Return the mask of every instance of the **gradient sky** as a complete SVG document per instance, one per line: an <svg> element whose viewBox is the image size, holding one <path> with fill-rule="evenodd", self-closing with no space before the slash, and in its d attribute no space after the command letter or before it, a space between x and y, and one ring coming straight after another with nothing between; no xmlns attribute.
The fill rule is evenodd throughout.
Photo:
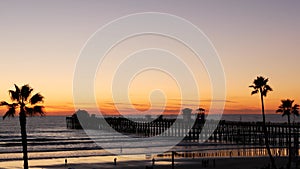
<svg viewBox="0 0 300 169"><path fill-rule="evenodd" d="M72 91L73 74L75 69L76 61L82 47L91 35L102 26L113 20L126 15L141 12L158 12L169 13L187 19L202 30L208 37L214 45L223 64L227 83L227 93L225 113L259 113L259 97L250 95L251 91L248 87L256 76L261 75L269 78L274 91L269 94L266 100L266 107L269 113L274 113L281 100L286 98L295 99L295 103L300 103L300 80L299 76L300 50L300 1L289 1L222 1L166 1L157 0L149 1L138 0L134 1L121 0L117 1L79 1L75 0L53 1L2 1L0 3L0 70L2 79L0 85L0 100L9 100L7 91L12 88L14 83L21 85L29 83L37 92L41 92L46 98L44 103L48 115L64 115L72 113L74 109ZM149 93L142 93L156 88L155 83L171 98L166 104L169 111L176 110L176 99L178 95L175 83L171 86L163 84L172 83L171 78L162 73L156 72L146 72L144 76L137 76L129 88L132 93L131 101L138 110L147 110L149 106ZM105 93L104 86L109 87L109 83L95 89L97 95L105 96L98 99L99 104L108 112L112 111L113 105L109 93ZM200 105L207 109L210 104L210 87L208 83L201 84L200 94L201 98ZM161 93L152 94L156 107L163 103ZM203 67L199 66L199 72L202 79L197 79L198 83L208 80ZM97 76L105 80L100 71ZM122 108L126 109L129 105L123 103ZM6 109L0 108L0 116ZM95 84L102 83L97 77ZM193 65L191 69L195 69L198 65ZM123 46L121 53L127 49ZM191 105L196 101L191 99ZM110 74L105 74L108 79Z"/></svg>

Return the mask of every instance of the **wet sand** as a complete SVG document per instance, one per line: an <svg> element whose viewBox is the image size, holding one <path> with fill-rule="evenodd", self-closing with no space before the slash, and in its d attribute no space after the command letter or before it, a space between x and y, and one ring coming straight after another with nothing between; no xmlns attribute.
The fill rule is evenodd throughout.
<svg viewBox="0 0 300 169"><path fill-rule="evenodd" d="M67 160L67 165L65 165L65 159L63 158L52 159L30 160L29 163L31 169L67 169L71 168L78 169L144 169L148 166L152 166L152 162L151 159L145 159L145 156L139 155L141 156L121 156L117 157L117 165L114 165L114 159L117 156L99 156L91 157L69 158ZM175 169L194 169L203 168L228 169L259 169L268 165L269 161L269 157L250 157L240 158L234 157L236 158L194 158L196 159L188 158L175 158ZM157 158L153 167L155 169L171 169L171 159L165 158ZM21 169L22 167L23 161L9 161L5 162L0 162L0 169ZM280 167L286 165L287 158L281 157L276 157L277 166ZM207 166L205 168L202 164L203 160L209 161ZM214 166L213 159L215 159L215 164Z"/></svg>

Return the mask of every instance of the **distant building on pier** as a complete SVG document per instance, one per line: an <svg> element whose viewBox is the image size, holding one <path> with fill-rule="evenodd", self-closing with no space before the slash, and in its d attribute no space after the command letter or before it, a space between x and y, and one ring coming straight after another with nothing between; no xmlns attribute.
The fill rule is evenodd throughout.
<svg viewBox="0 0 300 169"><path fill-rule="evenodd" d="M79 109L79 110L75 112L72 116L68 117L66 117L66 122L68 130L69 129L83 129L83 127L86 128L97 128L96 123L95 124L96 118L94 114L93 114L90 116L88 112L85 110L83 110Z"/></svg>

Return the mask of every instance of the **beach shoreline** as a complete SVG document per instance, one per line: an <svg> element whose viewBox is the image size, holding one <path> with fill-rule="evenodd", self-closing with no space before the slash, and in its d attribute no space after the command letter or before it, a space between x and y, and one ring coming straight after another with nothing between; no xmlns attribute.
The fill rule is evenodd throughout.
<svg viewBox="0 0 300 169"><path fill-rule="evenodd" d="M146 166L152 166L152 158L148 158L144 155L130 155L128 156L105 156L85 157L67 158L67 164L65 164L65 158L45 159L30 160L29 165L31 169L66 169L70 168L79 169L91 169L102 168L109 169L120 168L125 169L130 168L139 169L146 168ZM180 158L176 157L175 160L175 168L186 169L206 168L225 169L229 168L232 169L255 169L265 167L269 165L269 157L233 157L213 158L209 157L185 158ZM171 158L163 158L155 157L155 164L153 168L162 169L167 169L171 168ZM17 161L0 162L0 169L7 169L22 168L23 163L22 159ZM276 157L276 162L279 168L280 167L285 165L287 161L287 157ZM202 165L204 161L208 161L206 167ZM114 158L118 159L117 160L117 165L114 165Z"/></svg>

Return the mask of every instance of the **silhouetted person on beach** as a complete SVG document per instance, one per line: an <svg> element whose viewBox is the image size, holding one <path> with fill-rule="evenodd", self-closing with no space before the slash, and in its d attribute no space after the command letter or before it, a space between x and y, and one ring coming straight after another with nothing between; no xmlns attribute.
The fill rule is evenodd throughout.
<svg viewBox="0 0 300 169"><path fill-rule="evenodd" d="M156 165L155 164L155 158L153 158L152 161L152 166Z"/></svg>
<svg viewBox="0 0 300 169"><path fill-rule="evenodd" d="M114 164L116 167L117 163L117 158L114 158Z"/></svg>
<svg viewBox="0 0 300 169"><path fill-rule="evenodd" d="M67 157L65 160L65 166L67 166Z"/></svg>

